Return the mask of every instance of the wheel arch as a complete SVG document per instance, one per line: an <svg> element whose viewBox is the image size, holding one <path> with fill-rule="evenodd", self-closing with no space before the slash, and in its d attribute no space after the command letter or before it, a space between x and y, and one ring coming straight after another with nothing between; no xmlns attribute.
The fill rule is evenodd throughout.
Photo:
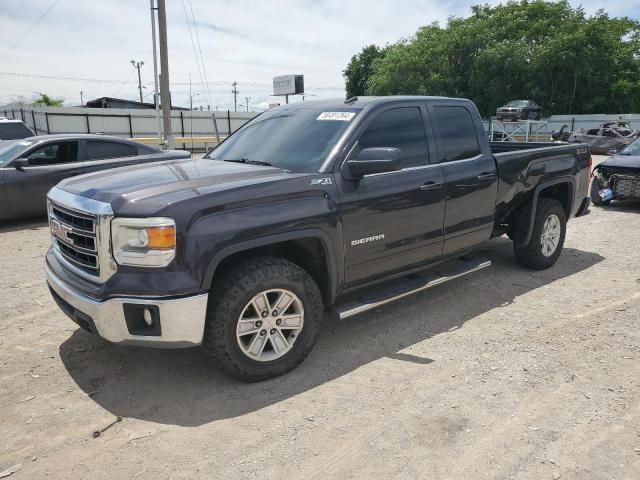
<svg viewBox="0 0 640 480"><path fill-rule="evenodd" d="M533 230L538 201L540 197L553 198L557 199L561 203L565 210L567 220L569 220L573 209L575 186L575 179L570 176L564 176L549 180L544 182L535 187L531 200L531 208L529 214L529 221L526 235L524 235L520 243L522 246L526 245L530 242Z"/></svg>
<svg viewBox="0 0 640 480"><path fill-rule="evenodd" d="M243 241L226 247L217 252L208 262L202 281L202 287L205 291L210 289L216 276L228 266L236 260L256 256L272 256L284 258L299 266L309 273L315 280L322 294L325 305L332 305L336 299L338 288L338 277L336 257L329 236L323 231L319 229L307 229L271 235Z"/></svg>

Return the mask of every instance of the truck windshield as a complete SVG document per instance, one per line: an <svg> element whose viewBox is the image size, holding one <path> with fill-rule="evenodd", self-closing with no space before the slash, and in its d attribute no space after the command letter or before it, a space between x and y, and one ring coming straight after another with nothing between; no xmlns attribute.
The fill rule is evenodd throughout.
<svg viewBox="0 0 640 480"><path fill-rule="evenodd" d="M278 109L266 112L255 118L204 157L216 160L237 161L261 165L270 165L297 173L305 173L318 172L322 163L355 116L358 111L353 109L342 109L332 112L316 108L298 107L300 108Z"/></svg>
<svg viewBox="0 0 640 480"><path fill-rule="evenodd" d="M528 101L526 100L516 100L514 101L508 102L506 106L511 107L527 107L528 105Z"/></svg>

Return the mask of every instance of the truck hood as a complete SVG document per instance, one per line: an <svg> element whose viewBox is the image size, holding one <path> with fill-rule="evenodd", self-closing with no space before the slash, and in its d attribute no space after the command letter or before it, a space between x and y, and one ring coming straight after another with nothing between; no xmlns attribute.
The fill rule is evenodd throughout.
<svg viewBox="0 0 640 480"><path fill-rule="evenodd" d="M219 161L207 159L190 160L176 160L131 166L112 170L101 171L71 178L58 184L58 188L77 195L111 204L115 212L126 210L133 215L142 215L152 213L177 202L208 194L249 187L301 176L278 168Z"/></svg>
<svg viewBox="0 0 640 480"><path fill-rule="evenodd" d="M614 155L606 160L600 164L605 167L637 169L640 170L640 156L624 155Z"/></svg>

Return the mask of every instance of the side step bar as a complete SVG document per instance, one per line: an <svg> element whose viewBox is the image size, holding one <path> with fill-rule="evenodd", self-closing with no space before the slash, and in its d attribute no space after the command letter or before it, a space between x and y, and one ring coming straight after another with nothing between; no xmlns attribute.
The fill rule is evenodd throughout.
<svg viewBox="0 0 640 480"><path fill-rule="evenodd" d="M353 299L342 305L335 307L340 320L342 320L408 296L488 267L492 264L490 260L468 256L464 256L459 258L439 265L423 273L408 276L385 285L375 286L355 295Z"/></svg>

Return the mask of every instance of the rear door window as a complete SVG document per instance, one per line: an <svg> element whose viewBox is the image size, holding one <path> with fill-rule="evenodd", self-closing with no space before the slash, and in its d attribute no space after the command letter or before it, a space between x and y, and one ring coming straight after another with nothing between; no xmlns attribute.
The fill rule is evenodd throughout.
<svg viewBox="0 0 640 480"><path fill-rule="evenodd" d="M127 157L136 156L138 153L135 147L123 143L94 140L89 140L86 145L87 153L87 160L96 160Z"/></svg>
<svg viewBox="0 0 640 480"><path fill-rule="evenodd" d="M438 162L446 162L466 159L475 157L481 153L476 132L476 128L471 115L467 108L460 106L435 106L433 109L433 124L436 132L438 151Z"/></svg>
<svg viewBox="0 0 640 480"><path fill-rule="evenodd" d="M406 168L427 165L427 144L422 115L419 107L398 107L382 112L370 123L358 141L360 149L376 147L393 147L402 150L402 167Z"/></svg>

